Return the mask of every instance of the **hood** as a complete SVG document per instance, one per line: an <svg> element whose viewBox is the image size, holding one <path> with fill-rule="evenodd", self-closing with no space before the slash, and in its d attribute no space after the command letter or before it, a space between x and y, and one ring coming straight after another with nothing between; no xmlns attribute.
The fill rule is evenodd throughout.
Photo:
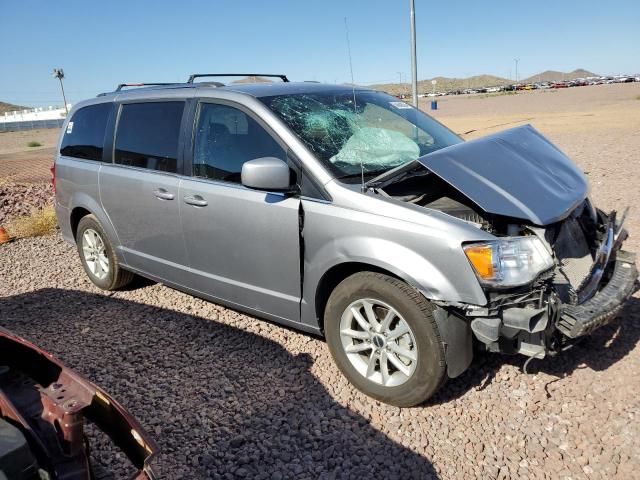
<svg viewBox="0 0 640 480"><path fill-rule="evenodd" d="M568 157L529 124L492 135L447 147L421 157L417 161L474 202L487 213L529 220L533 224L541 226L550 224L563 219L586 198L588 191L586 177Z"/></svg>
<svg viewBox="0 0 640 480"><path fill-rule="evenodd" d="M133 478L137 480L154 480L159 476L151 464L158 454L158 447L136 420L115 399L80 375L66 367L52 355L0 326L0 365L6 369L0 372L0 419L6 417L23 431L28 432L39 447L38 460L51 468L57 478L94 479L88 460L88 448L83 427L85 417L110 438L115 446L121 450L138 470ZM51 435L50 431L56 431L60 435Z"/></svg>

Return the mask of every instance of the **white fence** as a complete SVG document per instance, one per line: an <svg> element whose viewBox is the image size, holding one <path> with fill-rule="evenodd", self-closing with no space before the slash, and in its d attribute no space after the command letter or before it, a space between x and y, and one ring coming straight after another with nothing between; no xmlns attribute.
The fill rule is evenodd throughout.
<svg viewBox="0 0 640 480"><path fill-rule="evenodd" d="M4 131L27 130L41 128L57 128L61 127L66 116L66 110L63 108L50 107L46 108L38 108L7 112L0 116L0 131ZM71 103L67 107L71 109Z"/></svg>

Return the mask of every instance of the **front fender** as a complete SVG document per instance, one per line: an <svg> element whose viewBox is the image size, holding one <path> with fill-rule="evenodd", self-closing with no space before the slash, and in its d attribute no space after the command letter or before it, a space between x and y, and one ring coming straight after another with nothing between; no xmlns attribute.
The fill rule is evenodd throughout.
<svg viewBox="0 0 640 480"><path fill-rule="evenodd" d="M310 315L316 315L316 293L325 274L341 264L359 263L388 271L418 290L428 299L435 300L468 303L481 305L486 303L486 298L467 262L456 265L456 262L444 262L451 268L446 271L425 256L408 247L386 239L356 236L341 238L325 244L306 259L303 298L303 321L308 320ZM462 253L450 251L452 258Z"/></svg>
<svg viewBox="0 0 640 480"><path fill-rule="evenodd" d="M428 299L443 300L457 295L454 287L444 274L433 265L427 258L404 246L385 239L360 237L352 237L325 246L317 253L316 257L320 262L310 262L314 267L319 265L319 270L325 272L342 263L353 262L366 264L389 271L417 289L421 290ZM308 281L313 281L313 276L309 270Z"/></svg>

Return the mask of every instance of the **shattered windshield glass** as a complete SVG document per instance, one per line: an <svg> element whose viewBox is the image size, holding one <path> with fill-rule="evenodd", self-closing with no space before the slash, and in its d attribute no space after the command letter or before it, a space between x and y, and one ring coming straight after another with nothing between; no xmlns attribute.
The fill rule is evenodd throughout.
<svg viewBox="0 0 640 480"><path fill-rule="evenodd" d="M363 169L367 176L377 175L426 154L461 141L454 133L428 116L396 98L379 92L361 91L350 92L342 89L334 92L309 93L263 97L259 99L288 124L314 154L330 168L338 178L358 177Z"/></svg>

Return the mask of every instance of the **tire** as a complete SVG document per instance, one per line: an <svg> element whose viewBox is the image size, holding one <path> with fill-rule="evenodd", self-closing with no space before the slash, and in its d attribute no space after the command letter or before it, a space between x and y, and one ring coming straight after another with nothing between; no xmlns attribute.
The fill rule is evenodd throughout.
<svg viewBox="0 0 640 480"><path fill-rule="evenodd" d="M135 276L132 272L124 270L120 265L106 234L94 215L90 214L83 217L79 222L76 237L76 243L82 265L89 279L99 288L109 291L124 287L132 281ZM90 244L91 240L85 243L85 233L88 238L93 240L95 247ZM93 251L91 254L86 254L83 245ZM92 261L89 260L95 258L97 259ZM104 266L106 263L106 272Z"/></svg>
<svg viewBox="0 0 640 480"><path fill-rule="evenodd" d="M435 307L418 292L400 280L383 274L368 272L359 272L345 279L334 289L326 305L324 319L325 334L329 349L338 367L351 383L362 392L382 402L400 407L408 407L418 405L432 396L446 380L446 365L444 349L433 313ZM372 312L377 319L377 328L370 329L368 335L362 325L362 318L367 322ZM383 329L387 316L391 318L388 329ZM360 312L359 322L354 310ZM398 336L408 328L408 332Z"/></svg>

